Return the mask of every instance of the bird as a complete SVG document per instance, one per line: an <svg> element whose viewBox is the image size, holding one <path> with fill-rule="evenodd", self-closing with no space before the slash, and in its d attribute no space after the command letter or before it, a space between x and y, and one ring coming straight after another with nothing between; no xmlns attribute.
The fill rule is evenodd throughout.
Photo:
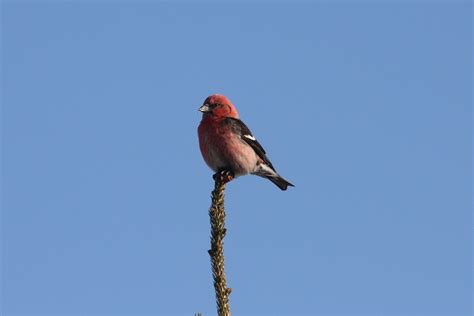
<svg viewBox="0 0 474 316"><path fill-rule="evenodd" d="M198 127L198 135L200 151L207 165L215 172L214 179L219 175L225 175L226 182L230 181L234 178L241 176L250 174L259 176L268 179L282 190L287 190L288 186L295 186L278 174L268 157L265 150L242 120L240 120L238 112L235 107L227 97L221 94L214 94L206 98L199 110L202 114L202 119Z"/></svg>

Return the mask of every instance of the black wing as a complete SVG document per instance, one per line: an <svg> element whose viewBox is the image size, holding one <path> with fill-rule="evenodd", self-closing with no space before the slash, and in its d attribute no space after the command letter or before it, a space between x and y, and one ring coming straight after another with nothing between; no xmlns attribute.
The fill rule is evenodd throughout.
<svg viewBox="0 0 474 316"><path fill-rule="evenodd" d="M256 139L253 135L249 128L239 119L229 117L224 120L223 124L229 124L235 133L240 136L240 138L252 147L257 154L269 167L275 171L272 164L266 155L265 151L261 145Z"/></svg>

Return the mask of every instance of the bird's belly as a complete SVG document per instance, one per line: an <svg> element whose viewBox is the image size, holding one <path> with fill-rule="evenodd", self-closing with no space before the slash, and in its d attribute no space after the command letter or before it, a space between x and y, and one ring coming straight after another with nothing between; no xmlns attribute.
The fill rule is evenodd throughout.
<svg viewBox="0 0 474 316"><path fill-rule="evenodd" d="M205 159L209 167L216 172L221 169L226 168L230 168L236 177L254 172L257 166L258 158L253 149L245 143L243 143L240 139L232 138L224 138L222 141L226 144L222 147L213 146L213 145L206 147L208 148Z"/></svg>
<svg viewBox="0 0 474 316"><path fill-rule="evenodd" d="M230 143L230 148L235 148L227 155L229 156L230 166L235 175L235 176L239 176L251 173L256 169L258 160L257 156L255 152L248 144L244 143L239 139L235 139L231 145Z"/></svg>

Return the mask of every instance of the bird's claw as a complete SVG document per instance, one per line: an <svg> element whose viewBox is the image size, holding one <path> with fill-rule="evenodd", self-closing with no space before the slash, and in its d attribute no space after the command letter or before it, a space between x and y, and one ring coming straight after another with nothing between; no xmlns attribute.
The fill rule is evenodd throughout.
<svg viewBox="0 0 474 316"><path fill-rule="evenodd" d="M227 169L224 169L220 170L212 176L215 181L218 180L223 183L227 183L234 179L234 174L231 170Z"/></svg>

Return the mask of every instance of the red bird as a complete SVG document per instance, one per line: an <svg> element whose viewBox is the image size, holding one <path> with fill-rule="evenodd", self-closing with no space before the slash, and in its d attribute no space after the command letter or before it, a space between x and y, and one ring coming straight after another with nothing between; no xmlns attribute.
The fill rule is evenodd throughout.
<svg viewBox="0 0 474 316"><path fill-rule="evenodd" d="M207 164L214 172L219 173L227 174L230 180L234 177L243 175L252 174L269 179L282 190L286 190L288 186L294 186L276 172L272 164L268 158L264 149L252 134L248 127L239 119L239 115L236 109L229 99L223 95L215 94L208 97L199 109L203 114L201 122L198 128L198 133L200 149L204 159Z"/></svg>

